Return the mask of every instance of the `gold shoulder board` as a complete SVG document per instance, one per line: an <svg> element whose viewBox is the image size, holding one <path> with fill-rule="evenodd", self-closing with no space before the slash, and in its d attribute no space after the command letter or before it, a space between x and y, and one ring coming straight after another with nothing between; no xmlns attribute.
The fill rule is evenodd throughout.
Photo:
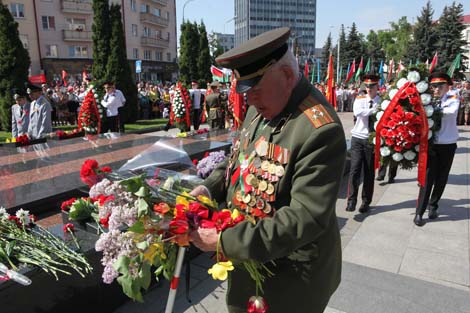
<svg viewBox="0 0 470 313"><path fill-rule="evenodd" d="M313 127L318 128L325 125L333 122L333 119L328 112L324 106L316 101L310 94L304 101L300 104L299 109L308 119L313 126Z"/></svg>

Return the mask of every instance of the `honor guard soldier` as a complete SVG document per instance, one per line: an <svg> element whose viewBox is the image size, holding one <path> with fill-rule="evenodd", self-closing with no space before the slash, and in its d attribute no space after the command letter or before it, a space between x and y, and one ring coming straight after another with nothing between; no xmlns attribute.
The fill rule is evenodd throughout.
<svg viewBox="0 0 470 313"><path fill-rule="evenodd" d="M374 191L374 147L369 141L369 135L373 128L371 117L377 110L377 106L380 101L378 94L378 85L379 79L378 75L368 74L362 77L366 90L366 94L357 96L353 104L353 113L356 119L355 125L351 131L352 135L351 142L351 159L350 172L348 182L348 195L346 211L354 211L356 207L361 173L363 173L362 203L359 209L359 213L365 213L369 211Z"/></svg>
<svg viewBox="0 0 470 313"><path fill-rule="evenodd" d="M459 107L459 101L458 96L454 93L450 93L450 86L453 84L451 79L447 74L439 72L433 72L429 77L429 81L433 90L434 97L438 99L435 109L442 110L441 128L435 133L434 142L429 144L425 186L420 187L419 194L414 222L417 226L423 226L425 222L422 217L427 208L429 209L428 215L429 219L436 219L438 216L438 203L444 191L448 178L457 146L456 143L459 137L457 125L456 121Z"/></svg>
<svg viewBox="0 0 470 313"><path fill-rule="evenodd" d="M30 119L28 128L28 132L29 136L33 139L37 139L42 137L52 132L52 122L51 118L52 110L52 106L44 95L42 88L38 86L31 85L27 88L27 92L32 100L30 107Z"/></svg>
<svg viewBox="0 0 470 313"><path fill-rule="evenodd" d="M218 90L219 84L216 80L210 84L211 92L206 98L206 107L208 111L208 122L211 129L223 129L224 127L223 111L220 94Z"/></svg>
<svg viewBox="0 0 470 313"><path fill-rule="evenodd" d="M29 120L30 108L30 103L26 99L26 95L19 91L16 91L13 96L16 103L12 107L12 138L16 138L24 134L28 133Z"/></svg>
<svg viewBox="0 0 470 313"><path fill-rule="evenodd" d="M256 222L244 221L217 234L216 230L200 228L191 234L191 241L204 251L221 251L228 259L240 261L252 260L264 263L273 273L273 277L267 277L263 283L264 297L271 313L286 313L323 312L331 296L341 281L341 244L335 209L336 201L345 162L346 146L344 131L336 112L319 90L315 89L299 71L297 62L287 43L290 35L290 28L279 28L264 33L219 56L216 60L223 67L232 69L237 79L236 92L246 94L250 105L238 139L234 145L231 156L224 162L199 186L194 189L190 194L210 196L220 203L225 202L230 210L237 209ZM227 304L229 312L246 312L247 299L256 294L255 284L246 270L242 266L229 273ZM295 305L285 299L295 299Z"/></svg>

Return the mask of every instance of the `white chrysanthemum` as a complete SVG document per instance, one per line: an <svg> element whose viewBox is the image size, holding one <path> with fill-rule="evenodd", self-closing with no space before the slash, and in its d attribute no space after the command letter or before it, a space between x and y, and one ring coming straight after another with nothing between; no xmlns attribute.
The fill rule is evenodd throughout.
<svg viewBox="0 0 470 313"><path fill-rule="evenodd" d="M409 81L405 78L400 78L402 79L399 79L396 85L398 89L399 89Z"/></svg>
<svg viewBox="0 0 470 313"><path fill-rule="evenodd" d="M393 160L397 162L401 161L403 158L403 154L399 153L394 153L392 157Z"/></svg>
<svg viewBox="0 0 470 313"><path fill-rule="evenodd" d="M16 212L16 217L19 219L22 224L27 225L31 222L30 216L30 212L28 210L20 209Z"/></svg>
<svg viewBox="0 0 470 313"><path fill-rule="evenodd" d="M2 207L0 207L0 221L6 220L8 219L10 215L7 213L6 208Z"/></svg>
<svg viewBox="0 0 470 313"><path fill-rule="evenodd" d="M382 112L384 111L381 111L377 113L376 116L376 117L379 122L382 117L384 113Z"/></svg>
<svg viewBox="0 0 470 313"><path fill-rule="evenodd" d="M416 155L416 153L410 150L408 151L406 151L403 155L405 159L410 161L415 159Z"/></svg>
<svg viewBox="0 0 470 313"><path fill-rule="evenodd" d="M425 81L421 81L416 84L416 87L419 93L424 93L428 88L428 83Z"/></svg>
<svg viewBox="0 0 470 313"><path fill-rule="evenodd" d="M423 105L427 105L432 102L431 101L432 98L430 94L424 93L426 94L421 94L421 96L420 97L423 104Z"/></svg>
<svg viewBox="0 0 470 313"><path fill-rule="evenodd" d="M389 95L390 99L394 99L392 98L398 93L398 89L392 89L389 91Z"/></svg>
<svg viewBox="0 0 470 313"><path fill-rule="evenodd" d="M429 118L428 119L428 127L431 128L434 126L434 122L433 119Z"/></svg>
<svg viewBox="0 0 470 313"><path fill-rule="evenodd" d="M384 156L385 157L390 155L391 153L391 151L389 147L382 147L381 149L380 147L380 152L381 156Z"/></svg>
<svg viewBox="0 0 470 313"><path fill-rule="evenodd" d="M434 112L434 108L430 105L426 105L425 107L424 105L424 109L426 113L427 118L428 117L431 117L432 116Z"/></svg>
<svg viewBox="0 0 470 313"><path fill-rule="evenodd" d="M428 136L428 140L432 138L433 134L434 133L430 130L429 129Z"/></svg>
<svg viewBox="0 0 470 313"><path fill-rule="evenodd" d="M407 79L412 82L415 83L419 82L420 80L420 76L419 72L415 71L410 71L407 76Z"/></svg>
<svg viewBox="0 0 470 313"><path fill-rule="evenodd" d="M381 104L381 109L385 111L388 106L390 103L390 101L388 100L384 100Z"/></svg>
<svg viewBox="0 0 470 313"><path fill-rule="evenodd" d="M94 98L97 99L98 99L98 95L96 94L94 94Z"/></svg>
<svg viewBox="0 0 470 313"><path fill-rule="evenodd" d="M96 89L92 88L92 91L95 95L96 93Z"/></svg>
<svg viewBox="0 0 470 313"><path fill-rule="evenodd" d="M414 150L419 153L420 148L419 145L420 144L414 146Z"/></svg>

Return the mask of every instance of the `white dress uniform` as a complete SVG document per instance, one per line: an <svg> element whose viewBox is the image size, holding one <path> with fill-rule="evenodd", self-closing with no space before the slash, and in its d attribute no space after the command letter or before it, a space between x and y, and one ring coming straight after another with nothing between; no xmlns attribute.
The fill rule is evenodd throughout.
<svg viewBox="0 0 470 313"><path fill-rule="evenodd" d="M12 138L16 138L24 134L28 134L28 130L30 115L29 117L30 111L30 103L25 101L24 105L14 104L12 107Z"/></svg>
<svg viewBox="0 0 470 313"><path fill-rule="evenodd" d="M52 107L48 100L42 95L37 99L32 102L30 108L30 119L29 123L28 132L29 136L33 139L37 139L42 137L47 134L52 132L52 122L51 117Z"/></svg>

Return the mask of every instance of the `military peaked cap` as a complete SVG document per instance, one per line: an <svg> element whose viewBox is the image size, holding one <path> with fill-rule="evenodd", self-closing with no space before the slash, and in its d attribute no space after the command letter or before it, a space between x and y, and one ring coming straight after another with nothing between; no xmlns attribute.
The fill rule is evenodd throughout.
<svg viewBox="0 0 470 313"><path fill-rule="evenodd" d="M282 58L288 49L287 41L290 35L290 29L286 27L282 27L261 34L232 49L216 58L216 62L221 66L232 69L237 80L236 91L239 93L244 93L259 82L267 70L280 59Z"/></svg>
<svg viewBox="0 0 470 313"><path fill-rule="evenodd" d="M27 83L25 85L27 93L30 94L34 92L42 92L42 87L40 86L35 85Z"/></svg>
<svg viewBox="0 0 470 313"><path fill-rule="evenodd" d="M435 85L444 84L453 85L453 84L452 80L448 74L441 72L433 72L429 77L429 81L431 85Z"/></svg>
<svg viewBox="0 0 470 313"><path fill-rule="evenodd" d="M363 75L362 79L364 84L368 86L372 86L378 84L379 82L379 76L374 74L365 74L367 75Z"/></svg>

